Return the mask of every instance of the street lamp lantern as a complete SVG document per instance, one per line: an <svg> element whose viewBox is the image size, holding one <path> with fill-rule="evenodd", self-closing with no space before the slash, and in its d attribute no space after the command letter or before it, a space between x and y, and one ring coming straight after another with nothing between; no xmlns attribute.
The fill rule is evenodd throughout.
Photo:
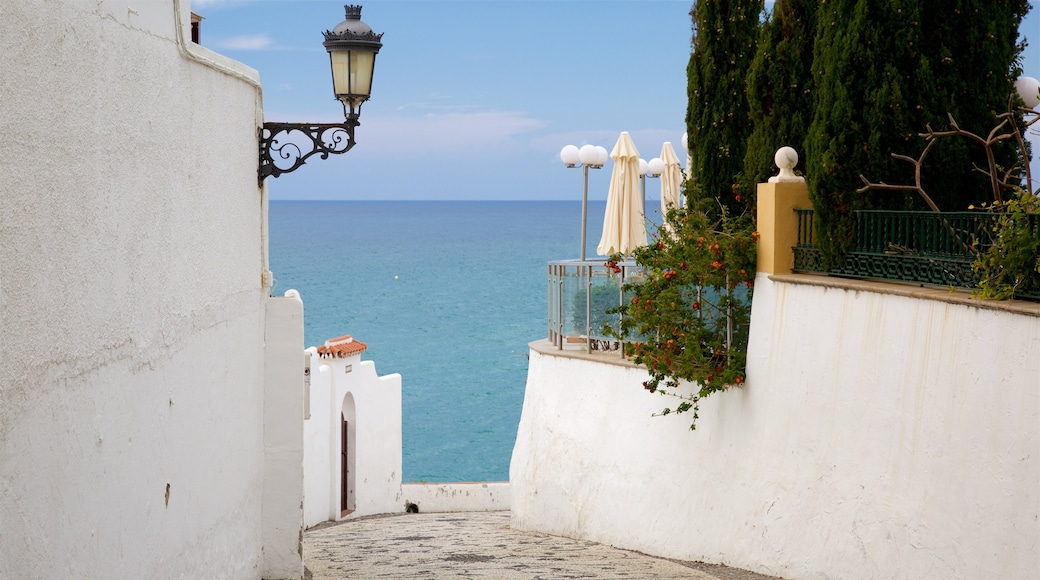
<svg viewBox="0 0 1040 580"><path fill-rule="evenodd" d="M377 34L360 19L361 6L348 4L345 8L346 19L333 29L324 31L324 44L330 58L335 98L343 103L345 122L333 124L264 122L259 135L259 156L258 181L261 186L266 176L276 177L295 170L304 164L308 158L316 154L326 160L330 154L343 154L355 145L355 129L359 124L360 106L370 98L375 58L381 46L382 33Z"/></svg>
<svg viewBox="0 0 1040 580"><path fill-rule="evenodd" d="M343 103L345 118L356 119L359 115L362 103L369 99L373 77L375 57L382 45L381 41L382 35L374 33L370 27L361 20L361 5L345 5L346 19L331 30L324 33L325 40L323 44L330 56L335 98Z"/></svg>

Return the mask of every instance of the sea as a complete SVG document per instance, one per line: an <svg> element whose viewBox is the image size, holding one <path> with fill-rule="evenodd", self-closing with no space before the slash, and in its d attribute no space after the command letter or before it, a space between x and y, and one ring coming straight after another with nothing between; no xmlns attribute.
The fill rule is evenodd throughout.
<svg viewBox="0 0 1040 580"><path fill-rule="evenodd" d="M362 359L374 361L378 375L398 373L403 377L403 482L506 481L523 402L528 360L528 343L547 336L547 262L580 257L581 201L271 201L269 212L270 265L275 278L275 296L296 288L304 303L305 345L318 346L330 338L349 334L369 346ZM586 257L596 259L595 247L601 235L605 201L589 201Z"/></svg>

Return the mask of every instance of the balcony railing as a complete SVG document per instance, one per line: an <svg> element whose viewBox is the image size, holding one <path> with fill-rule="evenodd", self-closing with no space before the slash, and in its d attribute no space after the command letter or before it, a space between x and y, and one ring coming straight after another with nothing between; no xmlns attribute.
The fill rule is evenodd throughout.
<svg viewBox="0 0 1040 580"><path fill-rule="evenodd" d="M565 260L550 262L548 266L548 339L559 349L594 351L618 351L624 357L624 342L648 341L648 336L633 335L631 329L623 342L603 331L605 327L610 327L615 334L619 334L621 314L608 312L631 301L633 293L624 291L623 286L627 283L641 283L644 278L643 269L633 261L618 262L616 272L601 261ZM743 284L728 290L694 287L688 289L687 301L701 303L696 315L709 335L717 335L727 351L732 348L746 350L749 322L746 318L734 317L728 304L731 299L749 306L750 294Z"/></svg>
<svg viewBox="0 0 1040 580"><path fill-rule="evenodd" d="M618 332L620 323L620 314L606 312L632 299L623 290L623 284L641 280L641 269L632 261L618 262L619 273L606 266L603 261L562 260L550 262L548 266L548 339L560 349L579 349L587 351L619 351L619 355L623 356L623 343L615 338L609 337L602 331L606 325Z"/></svg>
<svg viewBox="0 0 1040 580"><path fill-rule="evenodd" d="M863 210L855 212L855 242L842 263L827 270L823 268L821 251L814 246L813 209L796 209L798 224L798 241L794 249L794 271L820 273L853 278L891 280L938 286L971 289L976 288L978 277L971 268L976 258L973 243L978 240L980 249L984 250L995 215L984 212L947 212ZM1040 300L1040 288L1022 288L1016 295Z"/></svg>

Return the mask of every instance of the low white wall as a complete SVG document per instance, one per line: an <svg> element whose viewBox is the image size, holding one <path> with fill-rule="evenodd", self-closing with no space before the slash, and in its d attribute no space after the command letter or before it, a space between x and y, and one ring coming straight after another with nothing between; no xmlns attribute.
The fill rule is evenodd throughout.
<svg viewBox="0 0 1040 580"><path fill-rule="evenodd" d="M502 511L510 509L510 487L508 482L464 482L462 483L410 483L402 485L402 490L405 504L415 504L420 512L459 512L482 511Z"/></svg>
<svg viewBox="0 0 1040 580"><path fill-rule="evenodd" d="M560 356L533 342L524 406L510 471L513 527L591 540L668 557L728 564L786 578L899 579L1035 578L1040 550L1040 318L931 300L770 281L764 274L756 279L746 385L703 401L697 431L688 431L689 417L650 417L675 401L646 393L639 384L647 377L642 369Z"/></svg>

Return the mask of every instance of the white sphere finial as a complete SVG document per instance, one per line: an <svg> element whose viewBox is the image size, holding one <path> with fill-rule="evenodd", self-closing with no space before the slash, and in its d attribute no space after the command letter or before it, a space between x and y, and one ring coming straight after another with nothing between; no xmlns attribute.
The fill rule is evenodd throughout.
<svg viewBox="0 0 1040 580"><path fill-rule="evenodd" d="M793 168L798 164L798 153L791 147L785 146L778 149L774 157L774 161L780 171L778 175L769 178L768 183L804 182L804 178L793 173Z"/></svg>

